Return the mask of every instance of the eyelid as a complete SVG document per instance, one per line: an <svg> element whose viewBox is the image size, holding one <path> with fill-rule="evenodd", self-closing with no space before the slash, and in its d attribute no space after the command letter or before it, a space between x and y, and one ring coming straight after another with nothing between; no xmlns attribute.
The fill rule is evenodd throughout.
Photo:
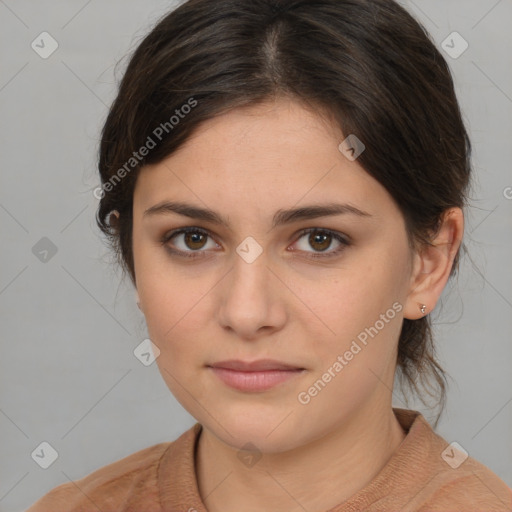
<svg viewBox="0 0 512 512"><path fill-rule="evenodd" d="M339 239L345 243L348 244L352 243L351 238L345 234L332 229L327 228L313 227L305 228L299 231L295 236L298 240L303 236L312 232L324 232L329 234L333 236L334 238Z"/></svg>
<svg viewBox="0 0 512 512"><path fill-rule="evenodd" d="M165 233L160 239L160 243L162 246L166 246L167 242L173 238L180 235L189 233L189 232L202 234L213 240L217 245L220 245L210 231L206 229L195 226L186 226L184 227L175 229ZM182 251L178 249L170 249L167 245L167 248L171 253L176 254L181 254L186 256L189 254L205 253L206 251L202 250L190 251Z"/></svg>
<svg viewBox="0 0 512 512"><path fill-rule="evenodd" d="M294 244L304 236L313 232L326 233L331 236L342 245L337 249L324 252L322 251L295 251L298 252L304 252L309 255L305 259L326 259L337 256L346 248L353 244L350 236L328 228L313 227L304 228L294 235ZM194 251L184 251L177 249L172 249L166 245L169 240L182 234L186 234L190 232L203 234L214 241L217 245L221 245L217 241L215 236L207 229L196 226L185 226L166 233L160 238L160 244L166 247L170 253L187 258L201 258L205 257L196 254L207 253L207 251L199 249Z"/></svg>
<svg viewBox="0 0 512 512"><path fill-rule="evenodd" d="M340 243L340 247L336 249L327 251L306 251L304 252L309 255L304 257L307 259L314 260L327 260L338 257L346 248L352 245L352 241L349 236L334 230L327 228L311 227L302 229L295 237L295 243L304 236L313 232L327 233Z"/></svg>

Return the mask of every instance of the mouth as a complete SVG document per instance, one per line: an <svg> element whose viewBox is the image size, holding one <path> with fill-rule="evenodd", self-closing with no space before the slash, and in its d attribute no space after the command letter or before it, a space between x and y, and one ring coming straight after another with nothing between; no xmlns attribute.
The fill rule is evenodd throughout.
<svg viewBox="0 0 512 512"><path fill-rule="evenodd" d="M277 361L267 359L250 362L235 360L224 361L212 364L207 366L224 384L239 391L252 392L260 392L268 390L293 378L304 373L306 369L302 367L292 365Z"/></svg>

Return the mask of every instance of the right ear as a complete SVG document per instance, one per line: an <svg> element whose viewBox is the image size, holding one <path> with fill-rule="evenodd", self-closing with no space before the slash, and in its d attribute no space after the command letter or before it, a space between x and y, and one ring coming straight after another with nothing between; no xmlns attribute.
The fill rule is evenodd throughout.
<svg viewBox="0 0 512 512"><path fill-rule="evenodd" d="M110 212L109 219L109 225L112 229L117 230L118 226L118 223L120 215L118 211L116 210L112 210L114 211Z"/></svg>

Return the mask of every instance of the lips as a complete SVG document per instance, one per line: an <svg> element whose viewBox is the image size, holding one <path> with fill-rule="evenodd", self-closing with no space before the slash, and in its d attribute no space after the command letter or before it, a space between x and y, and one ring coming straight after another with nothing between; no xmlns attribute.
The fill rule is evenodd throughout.
<svg viewBox="0 0 512 512"><path fill-rule="evenodd" d="M278 361L268 359L264 359L251 362L247 362L239 360L231 360L223 361L211 364L210 366L214 368L221 368L244 372L253 372L275 370L280 370L284 371L289 370L303 370L304 368L283 363Z"/></svg>
<svg viewBox="0 0 512 512"><path fill-rule="evenodd" d="M305 372L304 368L288 364L278 361L268 359L249 362L237 360L233 360L218 362L207 367L226 385L239 391L250 392L261 392L266 391L295 377Z"/></svg>

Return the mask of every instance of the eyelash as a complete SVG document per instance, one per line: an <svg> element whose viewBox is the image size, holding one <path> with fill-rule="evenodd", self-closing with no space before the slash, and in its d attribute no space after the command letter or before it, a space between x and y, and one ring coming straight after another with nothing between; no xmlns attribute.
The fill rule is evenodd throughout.
<svg viewBox="0 0 512 512"><path fill-rule="evenodd" d="M347 247L351 245L348 239L334 231L323 228L305 228L298 235L297 241L301 239L304 236L313 232L330 235L341 244L339 248L333 251L327 252L321 252L311 253L305 258L314 259L325 259L337 256ZM167 251L174 255L181 257L194 259L202 256L195 255L198 253L203 253L206 252L201 250L191 251L184 251L173 249L166 245L169 240L181 234L194 233L198 233L212 238L209 232L201 228L195 227L184 227L165 234L161 239L160 242L162 246L166 246Z"/></svg>

